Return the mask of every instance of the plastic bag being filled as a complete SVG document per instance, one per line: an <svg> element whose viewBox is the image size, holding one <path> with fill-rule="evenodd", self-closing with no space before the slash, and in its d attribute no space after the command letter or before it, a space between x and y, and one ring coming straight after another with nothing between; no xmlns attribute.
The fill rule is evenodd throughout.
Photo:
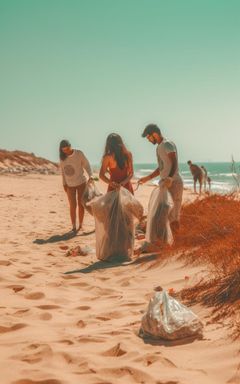
<svg viewBox="0 0 240 384"><path fill-rule="evenodd" d="M133 252L135 231L135 219L140 220L143 214L143 207L128 190L124 188L120 188L119 190L112 191L107 193L103 196L89 203L95 219L96 247L96 255L99 260L111 260L115 259L120 260L126 260L131 258Z"/></svg>
<svg viewBox="0 0 240 384"><path fill-rule="evenodd" d="M169 213L172 207L172 203L171 198L168 191L166 187L160 185L153 190L151 194L148 206L147 226L146 231L146 241L150 243L155 243L159 241L172 245L173 239L172 232L170 227L169 218Z"/></svg>
<svg viewBox="0 0 240 384"><path fill-rule="evenodd" d="M81 200L84 207L91 215L93 214L92 211L91 207L89 204L91 201L97 197L103 196L102 195L102 194L98 189L94 181L89 181L91 182L87 183L86 187Z"/></svg>
<svg viewBox="0 0 240 384"><path fill-rule="evenodd" d="M150 300L146 314L143 316L140 333L141 336L150 336L154 338L160 338L169 340L173 340L195 336L202 336L203 325L197 316L188 308L169 295L165 290L156 293Z"/></svg>

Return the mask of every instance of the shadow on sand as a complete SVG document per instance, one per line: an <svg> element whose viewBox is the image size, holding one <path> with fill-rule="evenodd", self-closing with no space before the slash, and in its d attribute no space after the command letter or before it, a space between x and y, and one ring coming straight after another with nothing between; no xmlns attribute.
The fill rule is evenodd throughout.
<svg viewBox="0 0 240 384"><path fill-rule="evenodd" d="M82 273L86 274L98 270L113 268L118 267L126 267L130 265L136 265L153 261L158 257L158 254L151 254L149 255L145 255L135 260L127 261L117 261L119 260L113 261L98 261L84 268L65 272L64 274L69 274Z"/></svg>
<svg viewBox="0 0 240 384"><path fill-rule="evenodd" d="M35 239L33 242L33 243L42 245L43 244L60 242L61 241L66 241L71 239L75 237L87 236L92 234L96 231L94 230L92 231L86 232L82 232L80 233L72 231L65 233L61 235L54 235L46 239Z"/></svg>
<svg viewBox="0 0 240 384"><path fill-rule="evenodd" d="M145 344L148 344L154 346L160 346L171 347L183 345L190 344L197 340L201 340L203 339L202 337L198 335L184 338L182 339L172 340L156 339L152 338L149 336L142 335L140 330L140 332L138 336L142 338Z"/></svg>

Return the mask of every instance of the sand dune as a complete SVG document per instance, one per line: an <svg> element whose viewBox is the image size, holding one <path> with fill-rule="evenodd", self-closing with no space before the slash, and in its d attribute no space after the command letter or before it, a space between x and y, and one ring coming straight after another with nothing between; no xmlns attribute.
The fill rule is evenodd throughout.
<svg viewBox="0 0 240 384"><path fill-rule="evenodd" d="M0 207L2 218L0 226L1 245L0 260L1 269L0 276L1 297L0 310L0 362L1 384L73 384L77 383L104 384L142 383L151 384L207 384L240 383L239 352L239 345L231 341L227 324L210 322L210 310L197 305L192 308L204 323L204 340L187 340L174 342L143 340L138 335L141 319L155 287L160 285L167 289L173 288L177 291L198 280L207 272L205 266L187 267L176 259L164 260L156 266L155 257L151 255L145 255L124 265L107 265L95 259L94 221L87 213L85 220L85 234L72 237L63 236L71 229L66 198L61 185L61 178L57 176L29 175L24 178L18 177L1 176ZM88 256L66 257L67 249L79 245L88 248ZM150 187L142 187L136 192L146 209ZM185 199L192 199L192 194L185 192Z"/></svg>
<svg viewBox="0 0 240 384"><path fill-rule="evenodd" d="M58 172L58 164L41 157L37 157L34 153L29 153L17 150L13 151L9 151L0 149L0 173L31 173L50 174L54 174Z"/></svg>

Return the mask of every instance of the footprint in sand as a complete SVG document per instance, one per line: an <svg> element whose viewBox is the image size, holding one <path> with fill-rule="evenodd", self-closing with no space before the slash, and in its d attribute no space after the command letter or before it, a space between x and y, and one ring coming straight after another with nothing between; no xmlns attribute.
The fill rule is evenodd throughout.
<svg viewBox="0 0 240 384"><path fill-rule="evenodd" d="M80 357L78 363L78 370L72 373L79 374L84 374L88 375L89 374L95 373L97 372L90 368L89 367L89 361L88 361L84 358ZM105 381L104 380L104 384L112 384ZM94 380L94 384L96 384L95 382Z"/></svg>
<svg viewBox="0 0 240 384"><path fill-rule="evenodd" d="M82 287L88 287L89 285L89 283L81 282L77 283L74 283L70 284L71 286Z"/></svg>
<svg viewBox="0 0 240 384"><path fill-rule="evenodd" d="M121 366L123 367L110 368L106 368L99 371L101 375L109 376L109 374L115 376L116 378L126 376L125 382L127 383L130 382L130 380L127 380L131 378L131 383L132 382L146 384L150 383L149 384L154 382L152 377L144 372L138 369L134 368L130 366Z"/></svg>
<svg viewBox="0 0 240 384"><path fill-rule="evenodd" d="M106 342L106 338L104 337L85 336L81 336L76 339L78 341L76 342L83 343L104 343Z"/></svg>
<svg viewBox="0 0 240 384"><path fill-rule="evenodd" d="M47 344L31 344L25 348L24 349L23 353L17 354L19 355L12 356L13 359L15 359L31 364L35 364L43 360L43 359L47 360L52 355L52 351L51 347Z"/></svg>
<svg viewBox="0 0 240 384"><path fill-rule="evenodd" d="M144 356L140 356L133 360L133 361L141 364L147 366L149 366L155 363L156 363L159 365L163 365L170 368L176 368L176 366L173 362L166 358L161 355L161 353L156 352L158 353L154 354L149 353Z"/></svg>
<svg viewBox="0 0 240 384"><path fill-rule="evenodd" d="M0 326L0 334L8 332L10 332L14 331L19 330L27 326L26 324L18 323L20 324L15 324L11 326L7 327L8 326Z"/></svg>
<svg viewBox="0 0 240 384"><path fill-rule="evenodd" d="M63 384L63 382L56 379L52 379L36 380L25 379L22 379L12 382L12 384Z"/></svg>
<svg viewBox="0 0 240 384"><path fill-rule="evenodd" d="M37 300L41 299L45 297L44 293L40 292L35 292L28 294L24 296L26 299L33 300Z"/></svg>
<svg viewBox="0 0 240 384"><path fill-rule="evenodd" d="M26 309L21 309L16 311L14 314L15 315L21 315L25 314L25 313L30 311L30 309L28 308L24 308Z"/></svg>
<svg viewBox="0 0 240 384"><path fill-rule="evenodd" d="M96 319L99 320L104 321L108 321L112 319L110 317L102 316L97 316Z"/></svg>
<svg viewBox="0 0 240 384"><path fill-rule="evenodd" d="M119 285L122 287L128 287L130 285L129 281L125 281Z"/></svg>
<svg viewBox="0 0 240 384"><path fill-rule="evenodd" d="M120 357L126 354L127 353L122 347L121 349L121 344L119 343L115 345L115 346L108 350L102 353L103 356L116 357Z"/></svg>
<svg viewBox="0 0 240 384"><path fill-rule="evenodd" d="M0 260L0 265L4 266L8 266L12 264L10 261L6 260Z"/></svg>
<svg viewBox="0 0 240 384"><path fill-rule="evenodd" d="M68 345L72 345L75 343L73 341L66 339L62 339L64 340L59 340L58 343L62 343Z"/></svg>
<svg viewBox="0 0 240 384"><path fill-rule="evenodd" d="M47 320L51 320L52 318L52 314L51 314L47 312L43 313L39 316L40 319L46 321Z"/></svg>
<svg viewBox="0 0 240 384"><path fill-rule="evenodd" d="M64 279L69 280L73 279L77 279L80 277L72 275L68 274L70 275L65 275L61 277Z"/></svg>
<svg viewBox="0 0 240 384"><path fill-rule="evenodd" d="M82 310L88 310L92 308L89 306L80 306L75 309Z"/></svg>
<svg viewBox="0 0 240 384"><path fill-rule="evenodd" d="M146 302L130 302L121 304L119 304L123 307L133 307L145 305L146 307Z"/></svg>
<svg viewBox="0 0 240 384"><path fill-rule="evenodd" d="M63 358L66 362L68 364L74 363L77 360L74 357L69 354L65 352L60 352L62 353L58 353L57 355Z"/></svg>
<svg viewBox="0 0 240 384"><path fill-rule="evenodd" d="M116 295L116 290L111 289L107 288L95 287L89 287L89 291L90 291L96 294L97 295L105 296Z"/></svg>
<svg viewBox="0 0 240 384"><path fill-rule="evenodd" d="M119 319L123 317L123 314L119 311L111 311L113 312L106 313L105 316L110 318L113 319Z"/></svg>
<svg viewBox="0 0 240 384"><path fill-rule="evenodd" d="M6 288L12 289L14 292L18 292L24 289L25 287L22 285L8 285L10 286L6 286Z"/></svg>
<svg viewBox="0 0 240 384"><path fill-rule="evenodd" d="M84 328L86 325L84 321L83 320L79 320L77 323L77 326L80 328Z"/></svg>
<svg viewBox="0 0 240 384"><path fill-rule="evenodd" d="M40 305L36 307L43 310L49 310L62 308L60 306L56 305Z"/></svg>
<svg viewBox="0 0 240 384"><path fill-rule="evenodd" d="M109 277L99 277L97 278L101 281L106 281L110 279Z"/></svg>
<svg viewBox="0 0 240 384"><path fill-rule="evenodd" d="M15 276L22 279L27 279L31 277L33 275L30 273L24 272L20 272Z"/></svg>

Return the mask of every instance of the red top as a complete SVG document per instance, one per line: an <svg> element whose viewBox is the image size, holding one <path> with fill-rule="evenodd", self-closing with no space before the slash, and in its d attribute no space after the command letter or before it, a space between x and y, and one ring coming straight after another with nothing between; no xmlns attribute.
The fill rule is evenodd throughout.
<svg viewBox="0 0 240 384"><path fill-rule="evenodd" d="M128 168L126 165L122 170L117 164L116 168L111 168L109 169L110 177L110 181L113 182L120 183L125 179L127 178L128 174ZM132 185L130 181L124 185L124 189L125 188L130 192L133 194L134 194ZM114 188L112 188L109 184L108 188L108 192L114 190Z"/></svg>

